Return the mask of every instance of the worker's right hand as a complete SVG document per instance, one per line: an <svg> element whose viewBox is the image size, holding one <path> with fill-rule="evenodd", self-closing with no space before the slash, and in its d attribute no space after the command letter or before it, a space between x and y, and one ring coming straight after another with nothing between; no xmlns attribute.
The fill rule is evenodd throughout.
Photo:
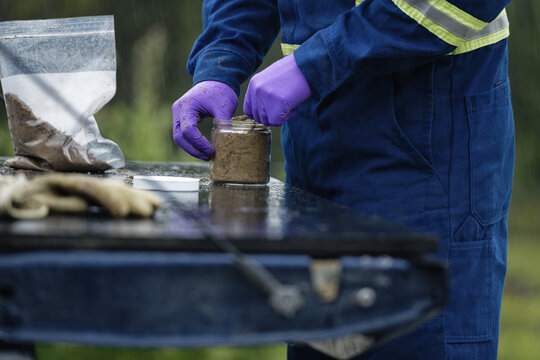
<svg viewBox="0 0 540 360"><path fill-rule="evenodd" d="M197 84L173 104L172 108L173 116L173 134L175 142L187 152L193 156L203 160L209 160L213 154L214 150L210 143L200 132L196 125L206 117L213 117L220 120L229 120L233 115L238 104L238 98L234 90L224 83L216 81L204 81Z"/></svg>

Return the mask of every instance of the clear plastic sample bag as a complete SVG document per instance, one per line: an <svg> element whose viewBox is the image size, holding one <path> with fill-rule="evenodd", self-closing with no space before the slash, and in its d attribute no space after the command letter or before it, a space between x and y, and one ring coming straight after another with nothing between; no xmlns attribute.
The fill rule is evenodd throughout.
<svg viewBox="0 0 540 360"><path fill-rule="evenodd" d="M0 75L15 155L4 164L16 168L51 171L101 171L124 166L124 157L118 145L102 137L94 117L95 113L111 100L116 91L116 62L114 20L112 16L78 18L0 22Z"/></svg>

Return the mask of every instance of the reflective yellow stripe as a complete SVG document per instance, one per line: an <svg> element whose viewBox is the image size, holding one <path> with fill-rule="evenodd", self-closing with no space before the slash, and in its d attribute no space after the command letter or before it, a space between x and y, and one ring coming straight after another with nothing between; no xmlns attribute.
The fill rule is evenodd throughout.
<svg viewBox="0 0 540 360"><path fill-rule="evenodd" d="M364 0L356 0L355 2L355 6L357 6L361 4Z"/></svg>
<svg viewBox="0 0 540 360"><path fill-rule="evenodd" d="M476 50L480 48L494 44L504 39L509 37L509 28L504 29L500 31L465 43L456 48L453 52L447 55L457 55L465 53ZM300 45L286 44L281 44L282 50L284 56L288 55L294 52Z"/></svg>
<svg viewBox="0 0 540 360"><path fill-rule="evenodd" d="M421 25L438 37L444 41L452 45L457 46L463 44L465 40L449 31L445 28L426 17L420 10L410 5L404 0L392 0L397 7Z"/></svg>
<svg viewBox="0 0 540 360"><path fill-rule="evenodd" d="M459 22L477 31L479 31L489 23L480 20L460 9L452 4L444 0L428 0L431 5L440 11L444 13L453 18Z"/></svg>
<svg viewBox="0 0 540 360"><path fill-rule="evenodd" d="M451 53L448 55L457 55L465 53L476 50L483 47L494 44L508 37L509 37L509 27L500 31L490 35L470 41L458 47Z"/></svg>
<svg viewBox="0 0 540 360"><path fill-rule="evenodd" d="M499 16L491 23L478 33L478 37L463 44L459 46L451 53L448 55L457 55L476 50L477 49L494 44L504 39L509 37L509 25L507 17L506 10L503 10ZM489 27L496 24L499 21L501 27L503 25L505 27L495 32L489 30ZM485 34L481 34L487 31L492 33Z"/></svg>
<svg viewBox="0 0 540 360"><path fill-rule="evenodd" d="M286 56L292 54L300 45L282 43L281 46L283 55Z"/></svg>

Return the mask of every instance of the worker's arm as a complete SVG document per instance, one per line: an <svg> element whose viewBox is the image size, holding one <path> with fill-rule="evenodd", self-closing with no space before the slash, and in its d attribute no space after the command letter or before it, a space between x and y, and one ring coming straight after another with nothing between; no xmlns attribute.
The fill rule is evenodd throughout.
<svg viewBox="0 0 540 360"><path fill-rule="evenodd" d="M332 25L317 32L293 53L297 64L309 83L312 93L319 97L324 97L338 87L352 76L372 76L399 71L414 67L438 57L448 54L467 42L470 35L484 28L498 16L510 0L365 0L358 6L338 17Z"/></svg>
<svg viewBox="0 0 540 360"><path fill-rule="evenodd" d="M278 61L251 79L244 102L244 112L262 124L279 126L296 115L294 108L311 96L323 98L354 76L358 78L375 76L409 69L450 53L467 50L497 41L507 36L507 18L501 17L489 25L503 10L509 0L364 0L360 5L339 16L333 24L317 32L290 55Z"/></svg>
<svg viewBox="0 0 540 360"><path fill-rule="evenodd" d="M279 31L279 16L276 4L277 0L205 0L203 6L203 32L194 45L188 63L188 70L194 79L194 86L172 105L173 121L173 134L175 142L191 155L204 160L209 160L212 156L214 149L208 140L201 133L197 127L198 121L208 116L223 120L230 120L236 109L241 85L259 66Z"/></svg>
<svg viewBox="0 0 540 360"><path fill-rule="evenodd" d="M280 23L277 5L277 0L205 0L203 6L203 32L194 45L188 63L188 70L194 79L194 84L208 80L216 80L227 84L239 94L240 86L259 66L279 31Z"/></svg>

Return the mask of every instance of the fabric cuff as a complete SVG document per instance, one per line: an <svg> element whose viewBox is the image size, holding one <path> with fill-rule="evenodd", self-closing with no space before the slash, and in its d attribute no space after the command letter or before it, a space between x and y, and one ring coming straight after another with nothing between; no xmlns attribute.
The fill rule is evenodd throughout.
<svg viewBox="0 0 540 360"><path fill-rule="evenodd" d="M293 52L296 63L308 82L313 96L320 99L324 98L345 81L349 75L347 70L340 68L340 65L334 60L341 58L338 49L333 49L332 44L333 40L326 41L324 34L327 36L331 29L331 27L315 34Z"/></svg>
<svg viewBox="0 0 540 360"><path fill-rule="evenodd" d="M210 80L223 82L228 85L235 91L238 96L240 95L240 85L247 77L246 71L247 65L241 57L230 51L216 50L210 50L205 52L198 57L196 66L193 75L193 85L194 85L200 82Z"/></svg>

